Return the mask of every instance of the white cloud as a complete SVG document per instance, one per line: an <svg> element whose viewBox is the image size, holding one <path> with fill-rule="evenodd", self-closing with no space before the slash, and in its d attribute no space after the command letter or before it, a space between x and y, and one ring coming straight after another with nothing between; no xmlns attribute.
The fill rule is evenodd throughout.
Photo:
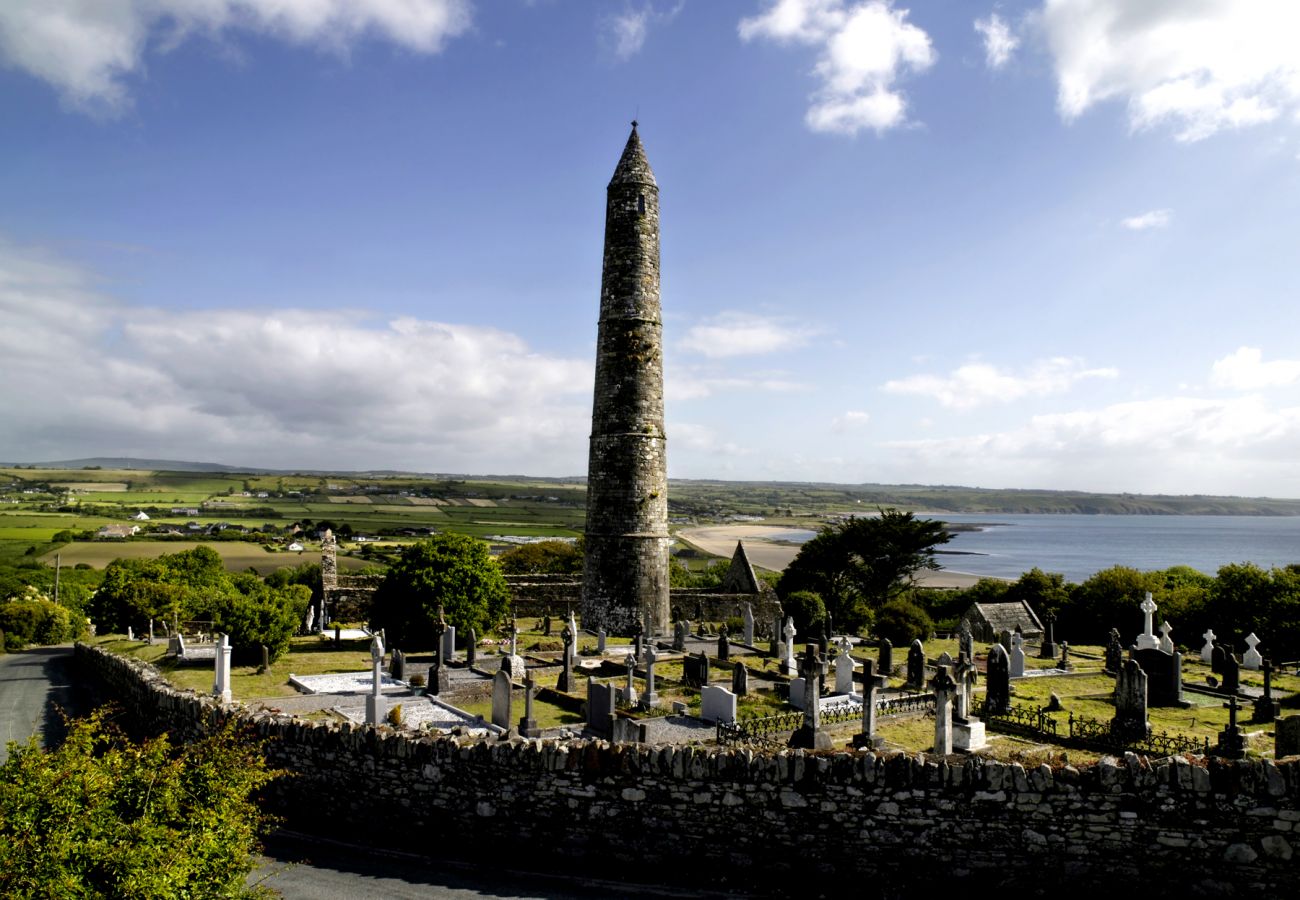
<svg viewBox="0 0 1300 900"><path fill-rule="evenodd" d="M1276 360L1264 362L1260 348L1241 347L1236 352L1213 363L1210 382L1215 386L1241 390L1254 390L1291 385L1300 382L1300 360Z"/></svg>
<svg viewBox="0 0 1300 900"><path fill-rule="evenodd" d="M737 443L722 439L714 428L693 423L669 422L666 431L670 447L710 455L716 460L717 455L734 457L752 455L755 450ZM719 468L729 468L724 461L720 461Z"/></svg>
<svg viewBox="0 0 1300 900"><path fill-rule="evenodd" d="M765 39L816 46L821 53L813 71L821 80L821 86L814 94L805 121L813 131L854 134L868 127L880 133L907 123L907 104L894 83L907 72L919 73L931 67L937 57L927 32L907 22L908 10L893 9L890 0L870 0L856 3L843 0L775 0L763 14L742 20L738 27L741 40Z"/></svg>
<svg viewBox="0 0 1300 900"><path fill-rule="evenodd" d="M1180 141L1197 141L1222 130L1252 126L1300 109L1300 57L1295 50L1300 31L1300 4L1291 0L1045 0L1038 19L1053 57L1058 84L1058 108L1064 117L1071 120L1098 103L1114 99L1127 101L1130 124L1135 130L1170 125Z"/></svg>
<svg viewBox="0 0 1300 900"><path fill-rule="evenodd" d="M721 358L772 353L804 346L818 331L811 327L800 324L787 317L762 316L736 311L725 311L699 324L692 326L680 343L681 348L712 358Z"/></svg>
<svg viewBox="0 0 1300 900"><path fill-rule="evenodd" d="M759 373L743 375L727 375L694 367L675 366L669 370L665 379L665 392L667 400L671 402L701 399L723 393L792 393L807 390L808 385L785 378L784 373Z"/></svg>
<svg viewBox="0 0 1300 900"><path fill-rule="evenodd" d="M637 54L643 47L652 26L667 25L678 15L684 6L684 0L680 0L675 6L661 10L649 1L635 7L629 1L621 12L601 18L600 27L602 39L618 61L626 61Z"/></svg>
<svg viewBox="0 0 1300 900"><path fill-rule="evenodd" d="M1020 40L1012 32L1009 25L995 11L985 19L976 19L973 27L982 37L984 43L987 66L996 69L1001 68L1009 62L1012 54L1020 46Z"/></svg>
<svg viewBox="0 0 1300 900"><path fill-rule="evenodd" d="M0 243L0 421L0 459L31 460L99 455L188 458L280 467L359 468L389 467L431 471L577 473L584 467L590 411L591 362L534 353L520 337L496 329L403 318L372 327L345 313L282 309L255 311L231 309L181 312L135 307L98 294L85 274L57 259Z"/></svg>
<svg viewBox="0 0 1300 900"><path fill-rule="evenodd" d="M869 413L862 411L847 411L841 415L834 417L831 424L832 430L839 433L862 428L870 421Z"/></svg>
<svg viewBox="0 0 1300 900"><path fill-rule="evenodd" d="M989 364L974 362L961 366L947 375L918 375L886 382L882 389L891 393L927 396L939 401L942 406L957 409L967 409L998 402L1007 402L1029 396L1042 396L1066 391L1080 380L1092 378L1114 378L1119 373L1113 368L1084 369L1082 360L1058 357L1039 361L1022 373L1016 374L1003 371Z"/></svg>
<svg viewBox="0 0 1300 900"><path fill-rule="evenodd" d="M1120 224L1126 229L1138 231L1164 228L1168 226L1172 218L1172 211L1167 209L1156 209L1135 216L1124 218Z"/></svg>
<svg viewBox="0 0 1300 900"><path fill-rule="evenodd" d="M0 61L52 84L72 106L102 113L117 112L129 103L128 77L142 69L147 48L167 50L194 33L217 39L237 29L338 52L364 37L376 37L420 53L439 53L447 40L465 32L471 24L471 0L201 0L5 0L0 5Z"/></svg>
<svg viewBox="0 0 1300 900"><path fill-rule="evenodd" d="M1004 432L950 438L888 442L883 446L900 454L892 471L909 470L912 479L996 486L1033 487L1045 485L1086 490L1188 493L1192 492L1286 496L1300 496L1300 475L1293 462L1300 449L1300 407L1272 408L1255 395L1225 400L1173 397L1117 404L1101 408L1033 417L1024 427Z"/></svg>

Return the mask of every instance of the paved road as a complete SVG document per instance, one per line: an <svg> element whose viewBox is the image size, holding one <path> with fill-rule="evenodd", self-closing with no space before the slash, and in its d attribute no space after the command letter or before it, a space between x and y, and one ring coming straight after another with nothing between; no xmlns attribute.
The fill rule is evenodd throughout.
<svg viewBox="0 0 1300 900"><path fill-rule="evenodd" d="M42 734L47 745L59 740L64 732L59 710L63 709L74 715L82 715L89 711L89 701L85 692L76 687L72 674L73 651L71 646L37 648L0 655L0 763L8 758L7 744L11 741L25 742L32 734Z"/></svg>

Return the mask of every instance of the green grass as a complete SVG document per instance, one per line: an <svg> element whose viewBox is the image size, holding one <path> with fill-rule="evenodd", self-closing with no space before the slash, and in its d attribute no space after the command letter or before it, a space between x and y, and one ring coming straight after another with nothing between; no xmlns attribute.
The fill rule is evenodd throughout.
<svg viewBox="0 0 1300 900"><path fill-rule="evenodd" d="M103 568L117 558L140 559L181 552L200 546L207 546L222 556L226 569L233 572L246 572L250 567L264 575L281 568L319 561L319 551L287 552L283 551L267 552L261 545L237 541L206 542L186 541L130 541L81 542L65 545L59 550L63 565L88 564L95 568ZM341 570L358 570L370 565L365 560L340 555L338 563ZM54 561L53 554L46 552L40 559L51 566Z"/></svg>

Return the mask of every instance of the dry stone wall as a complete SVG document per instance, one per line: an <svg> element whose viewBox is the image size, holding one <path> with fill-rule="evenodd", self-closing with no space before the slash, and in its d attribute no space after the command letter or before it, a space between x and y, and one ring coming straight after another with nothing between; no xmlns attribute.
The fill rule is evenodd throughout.
<svg viewBox="0 0 1300 900"><path fill-rule="evenodd" d="M778 752L609 744L598 741L488 741L451 737L412 737L383 729L313 723L265 713L240 716L265 743L270 762L291 774L277 781L268 798L290 826L309 831L332 826L355 840L380 841L473 858L561 864L573 873L689 880L772 892L776 885L818 884L832 878L854 888L854 896L913 896L920 887L969 882L984 888L1004 885L1059 897L1068 877L1094 891L1115 888L1153 898L1185 891L1211 896L1290 896L1296 885L1295 843L1300 839L1300 760L1259 761L1108 759L1087 768L1031 766L969 758L952 761L907 754ZM191 738L233 715L202 696L174 690L145 665L79 645L78 658L147 727Z"/></svg>

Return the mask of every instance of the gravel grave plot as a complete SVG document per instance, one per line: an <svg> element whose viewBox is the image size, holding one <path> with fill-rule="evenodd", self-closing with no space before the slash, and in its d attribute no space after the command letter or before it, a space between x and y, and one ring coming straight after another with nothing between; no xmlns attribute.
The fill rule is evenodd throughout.
<svg viewBox="0 0 1300 900"><path fill-rule="evenodd" d="M407 694L399 697L386 697L389 709L401 702L403 726L416 729L428 727L443 730L449 730L458 726L469 729L469 733L479 736L494 734L496 730L479 718L428 697ZM335 710L353 722L364 723L366 715L364 704L335 705Z"/></svg>
<svg viewBox="0 0 1300 900"><path fill-rule="evenodd" d="M365 694L372 690L374 674L370 671L297 676L290 673L289 681L300 690L316 694ZM386 674L381 675L381 691L404 691L408 689L407 684L393 679Z"/></svg>

